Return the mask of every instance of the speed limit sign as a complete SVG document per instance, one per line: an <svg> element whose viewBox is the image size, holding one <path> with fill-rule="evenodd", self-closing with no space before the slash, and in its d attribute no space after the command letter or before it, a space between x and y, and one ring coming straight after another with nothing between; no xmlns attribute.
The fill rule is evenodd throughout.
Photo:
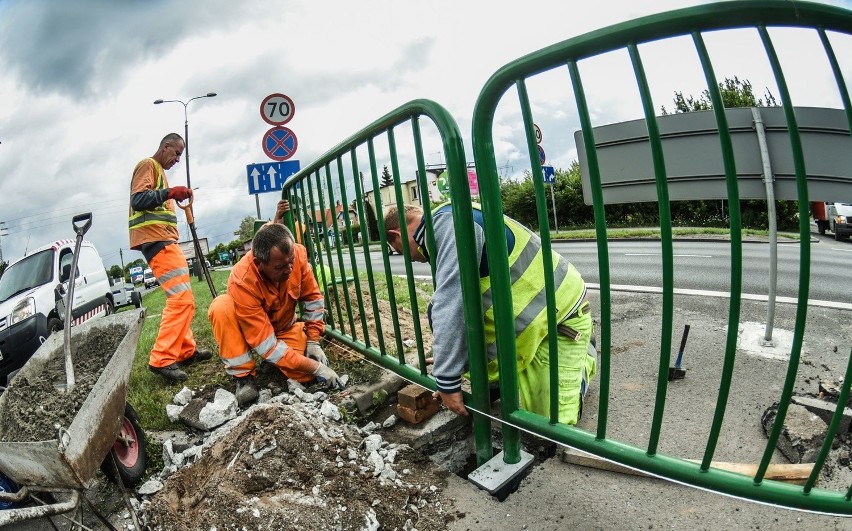
<svg viewBox="0 0 852 531"><path fill-rule="evenodd" d="M264 121L272 125L282 125L287 123L293 118L295 111L295 106L291 98L281 93L274 93L263 99L260 108L260 113Z"/></svg>
<svg viewBox="0 0 852 531"><path fill-rule="evenodd" d="M535 137L537 144L540 144L543 138L542 133L540 127L536 124L532 124L534 125L534 129Z"/></svg>

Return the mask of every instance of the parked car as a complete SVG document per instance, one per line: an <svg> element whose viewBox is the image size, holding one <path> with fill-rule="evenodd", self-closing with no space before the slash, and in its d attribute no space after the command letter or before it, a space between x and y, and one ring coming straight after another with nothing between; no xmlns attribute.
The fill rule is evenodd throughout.
<svg viewBox="0 0 852 531"><path fill-rule="evenodd" d="M133 305L137 308L141 308L141 293L135 290L135 286L131 283L126 283L121 280L118 280L112 284L112 292L114 307L117 308L129 305Z"/></svg>
<svg viewBox="0 0 852 531"><path fill-rule="evenodd" d="M143 280L145 288L150 288L159 284L151 269L147 267L143 274Z"/></svg>
<svg viewBox="0 0 852 531"><path fill-rule="evenodd" d="M0 386L6 386L11 379L39 347L44 338L64 327L64 303L62 296L67 292L75 244L75 240L61 240L39 248L9 265L0 279ZM114 310L113 296L107 275L100 256L92 243L84 240L81 245L75 278L74 297L72 304L72 326L98 316L110 314Z"/></svg>

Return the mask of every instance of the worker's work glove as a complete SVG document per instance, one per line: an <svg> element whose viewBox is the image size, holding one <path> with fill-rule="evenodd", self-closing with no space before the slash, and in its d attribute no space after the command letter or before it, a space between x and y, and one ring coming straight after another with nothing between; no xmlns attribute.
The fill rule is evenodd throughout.
<svg viewBox="0 0 852 531"><path fill-rule="evenodd" d="M322 348L320 346L318 342L314 341L308 341L306 350L305 354L307 357L319 362L321 364L325 365L329 365L328 359Z"/></svg>
<svg viewBox="0 0 852 531"><path fill-rule="evenodd" d="M343 389L344 385L342 381L335 371L326 365L319 363L317 368L313 373L319 382L325 382L329 389Z"/></svg>
<svg viewBox="0 0 852 531"><path fill-rule="evenodd" d="M192 196L192 192L190 188L183 186L175 186L169 188L167 195L168 199L173 199L179 202L181 202L187 199Z"/></svg>

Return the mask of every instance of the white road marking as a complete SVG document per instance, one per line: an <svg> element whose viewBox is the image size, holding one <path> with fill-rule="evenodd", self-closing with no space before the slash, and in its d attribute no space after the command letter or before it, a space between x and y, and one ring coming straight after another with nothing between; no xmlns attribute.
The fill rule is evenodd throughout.
<svg viewBox="0 0 852 531"><path fill-rule="evenodd" d="M730 298L730 292L675 288L672 293L682 295L692 295L722 298ZM612 291L642 292L649 293L663 293L662 287L648 286L620 285L611 284ZM832 301L809 299L807 302L810 307L822 307L847 310L852 310L852 304ZM769 299L767 295L751 294L744 294L740 297L744 300L752 300L765 302ZM786 297L776 296L775 302L791 304L796 304L799 299L792 297ZM587 288L591 289L600 290L600 285L595 283L586 283Z"/></svg>

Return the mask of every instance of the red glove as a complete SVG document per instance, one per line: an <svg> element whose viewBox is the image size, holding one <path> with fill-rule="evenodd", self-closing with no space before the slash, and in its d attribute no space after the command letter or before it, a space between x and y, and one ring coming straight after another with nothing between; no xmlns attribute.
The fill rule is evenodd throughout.
<svg viewBox="0 0 852 531"><path fill-rule="evenodd" d="M182 186L169 187L167 195L168 199L173 199L179 202L183 201L187 199L192 196L192 191L189 187Z"/></svg>

